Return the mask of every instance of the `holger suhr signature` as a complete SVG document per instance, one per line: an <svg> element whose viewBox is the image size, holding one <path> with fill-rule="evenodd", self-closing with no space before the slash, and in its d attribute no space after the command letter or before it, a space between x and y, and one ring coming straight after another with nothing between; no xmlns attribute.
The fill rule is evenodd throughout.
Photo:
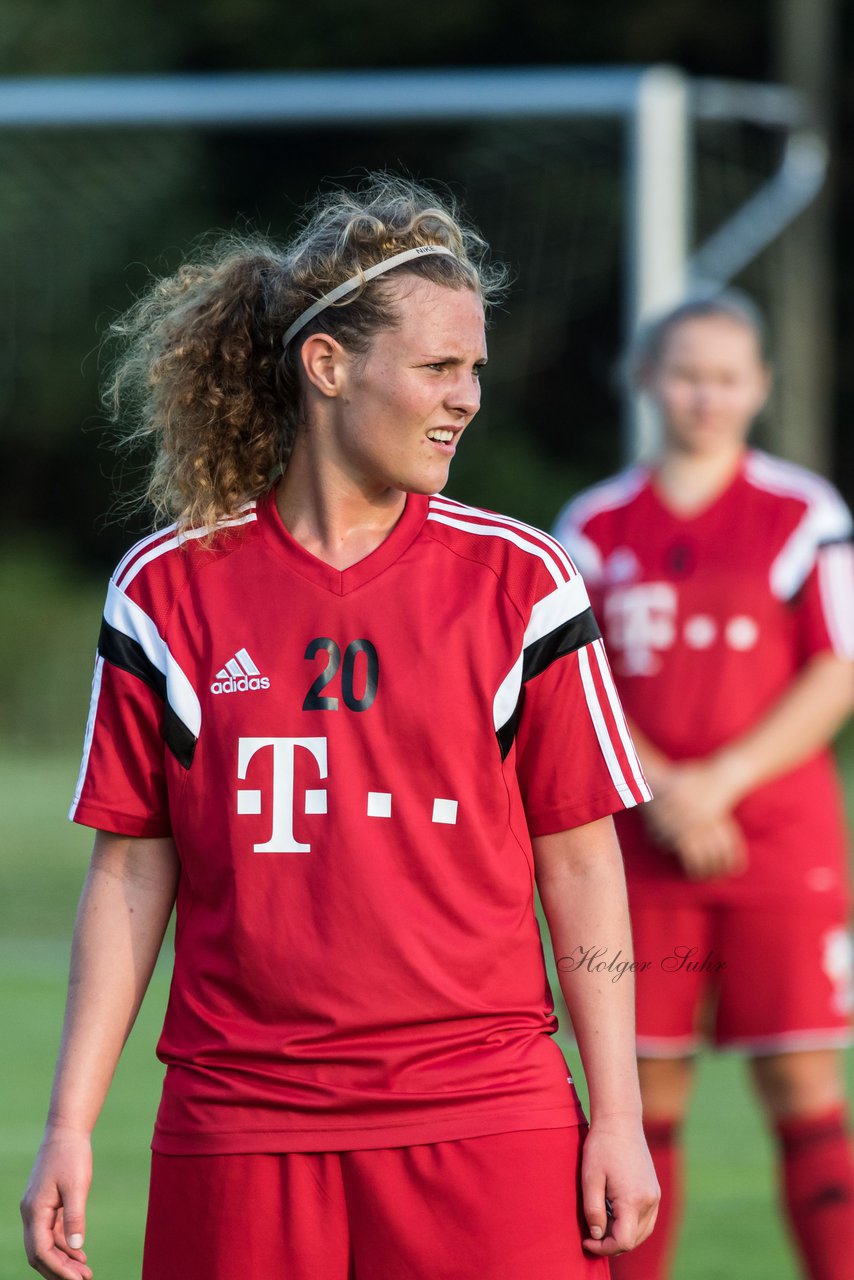
<svg viewBox="0 0 854 1280"><path fill-rule="evenodd" d="M585 947L579 944L570 955L560 957L557 962L558 972L574 972L582 970L597 974L609 974L614 983L628 972L632 973L648 971L657 963L661 970L668 973L720 972L726 965L726 961L715 958L713 949L709 949L705 956L700 959L698 947L678 945L657 961L624 958L621 949L610 955L608 948L603 946Z"/></svg>

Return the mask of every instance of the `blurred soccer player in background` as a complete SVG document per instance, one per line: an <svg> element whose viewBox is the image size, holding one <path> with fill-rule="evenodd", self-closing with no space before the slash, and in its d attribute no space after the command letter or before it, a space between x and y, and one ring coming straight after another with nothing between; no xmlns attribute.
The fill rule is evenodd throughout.
<svg viewBox="0 0 854 1280"><path fill-rule="evenodd" d="M694 1056L703 1038L748 1055L755 1088L778 1140L783 1202L809 1276L829 1280L854 1276L854 1167L846 1120L840 1047L848 1043L852 990L847 854L841 794L828 744L852 707L854 642L854 563L849 512L836 490L819 476L745 445L751 425L771 388L761 318L748 298L726 294L680 306L646 330L639 347L635 375L661 416L661 454L648 466L635 466L574 498L558 517L556 532L582 569L611 654L616 680L655 800L617 823L627 869L637 974L638 1052L646 1131L663 1192L658 1231L641 1249L616 1261L612 1273L621 1280L659 1280L666 1275L680 1207L679 1133L691 1092Z"/></svg>
<svg viewBox="0 0 854 1280"><path fill-rule="evenodd" d="M118 327L128 340L115 387L137 392L142 430L157 443L151 497L178 522L135 545L109 584L82 769L71 816L99 831L76 926L69 1005L47 1129L23 1206L28 1257L42 1276L75 1280L92 1275L82 1250L92 1128L154 964L177 893L175 969L159 1054L167 1069L155 1136L144 1268L145 1280L436 1280L577 1280L608 1276L608 1256L645 1239L654 1221L658 1189L642 1132L629 986L570 972L561 978L589 1083L592 1123L587 1127L559 1048L534 907L535 875L558 956L590 936L616 951L630 946L625 884L610 814L649 796L617 702L581 578L561 546L543 532L439 497L460 438L478 410L486 347L483 312L500 284L481 240L430 194L408 183L380 178L320 202L292 247L239 246L157 283Z"/></svg>

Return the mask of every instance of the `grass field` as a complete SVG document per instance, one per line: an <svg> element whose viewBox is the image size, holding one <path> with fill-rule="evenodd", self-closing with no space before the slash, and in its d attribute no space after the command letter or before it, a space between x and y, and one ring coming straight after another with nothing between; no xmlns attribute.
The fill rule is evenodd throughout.
<svg viewBox="0 0 854 1280"><path fill-rule="evenodd" d="M6 836L0 861L0 1012L2 1023L0 1152L0 1280L17 1280L29 1273L21 1248L17 1206L42 1129L62 1013L70 931L90 844L90 834L63 821L77 763L66 755L50 759L22 756L0 760L0 796ZM770 1148L746 1089L739 1060L711 1056L703 1061L695 1104L687 1134L689 1208L676 1268L677 1280L726 1280L735 1274L749 1274L752 1280L795 1280L796 1274L775 1206ZM87 1243L97 1280L132 1280L139 1275L150 1135L159 1092L160 1068L153 1054L168 989L168 966L162 962L126 1051L95 1137L95 1179L90 1200ZM850 734L844 745L847 777L854 778L854 740Z"/></svg>

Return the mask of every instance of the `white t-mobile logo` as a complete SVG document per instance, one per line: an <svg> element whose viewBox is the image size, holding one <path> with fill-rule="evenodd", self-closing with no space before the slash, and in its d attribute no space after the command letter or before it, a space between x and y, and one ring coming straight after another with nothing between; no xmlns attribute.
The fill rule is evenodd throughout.
<svg viewBox="0 0 854 1280"><path fill-rule="evenodd" d="M322 737L304 738L275 738L253 737L239 739L238 778L245 781L250 763L255 755L264 748L272 748L272 831L269 841L253 846L255 852L284 853L311 852L310 844L297 842L294 833L295 806L294 801L295 755L298 747L310 752L316 762L320 780L327 779L327 739ZM237 792L237 810L239 814L260 814L262 810L262 792L257 789L240 788ZM303 811L307 814L325 813L327 809L327 793L325 789L305 790Z"/></svg>
<svg viewBox="0 0 854 1280"><path fill-rule="evenodd" d="M614 590L607 597L605 603L606 642L617 654L620 673L629 676L654 675L662 668L660 653L671 648L676 640L677 593L673 585L666 582L647 582Z"/></svg>

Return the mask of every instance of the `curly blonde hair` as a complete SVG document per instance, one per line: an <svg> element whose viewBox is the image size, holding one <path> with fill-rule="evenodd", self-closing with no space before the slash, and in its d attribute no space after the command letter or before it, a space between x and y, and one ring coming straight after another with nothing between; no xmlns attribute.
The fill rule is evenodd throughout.
<svg viewBox="0 0 854 1280"><path fill-rule="evenodd" d="M172 276L156 281L109 330L120 349L104 392L105 405L127 442L153 441L154 458L145 495L158 518L167 517L183 526L212 527L264 492L287 464L304 412L297 358L302 343L312 332L325 331L354 353L366 352L375 333L397 324L385 275L364 285L315 317L285 350L281 341L286 330L314 301L359 272L409 248L431 244L446 246L454 255L426 255L395 268L450 288L476 290L487 308L499 298L507 281L503 267L487 264L487 245L474 229L463 223L454 204L407 179L372 174L353 192L342 190L318 197L308 209L295 241L284 250L263 239L230 237L219 240L201 260L184 264Z"/></svg>

